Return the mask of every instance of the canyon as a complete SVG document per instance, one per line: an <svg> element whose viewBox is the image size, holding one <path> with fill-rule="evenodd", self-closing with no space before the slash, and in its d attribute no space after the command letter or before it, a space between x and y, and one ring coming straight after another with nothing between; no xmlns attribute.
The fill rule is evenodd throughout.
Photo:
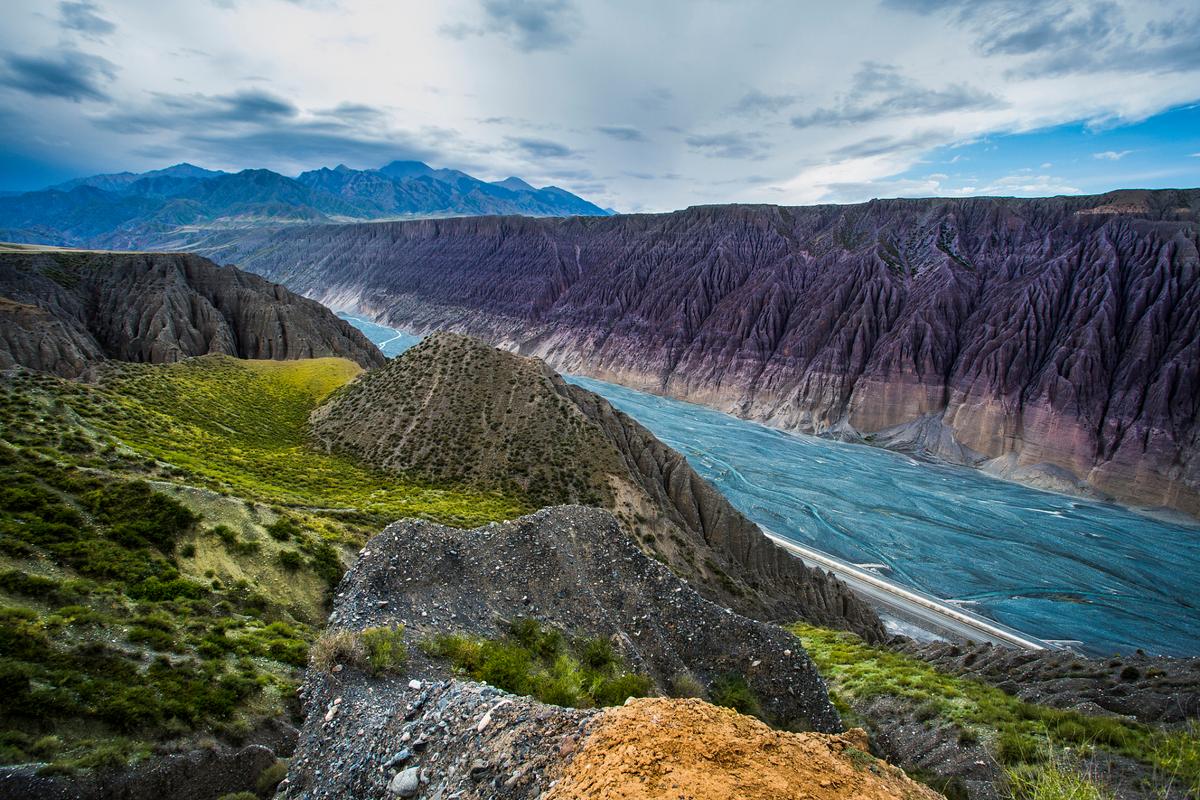
<svg viewBox="0 0 1200 800"><path fill-rule="evenodd" d="M556 368L696 402L779 427L910 450L1053 489L1094 494L1137 505L1200 513L1200 459L1196 458L1200 388L1200 283L1197 279L1200 190L1129 190L1102 195L1035 199L1000 198L885 200L841 207L709 206L666 214L554 219L483 217L244 231L206 239L199 252L264 275L337 310L354 311L416 334L448 328L523 354L539 356Z"/></svg>

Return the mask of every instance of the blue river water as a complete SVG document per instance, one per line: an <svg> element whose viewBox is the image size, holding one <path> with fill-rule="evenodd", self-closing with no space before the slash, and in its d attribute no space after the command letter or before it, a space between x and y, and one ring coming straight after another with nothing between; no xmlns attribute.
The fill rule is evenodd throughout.
<svg viewBox="0 0 1200 800"><path fill-rule="evenodd" d="M703 407L572 375L567 379L601 395L681 453L743 513L773 533L852 562L887 564L891 580L966 606L975 612L1043 639L1078 641L1080 649L1097 656L1142 649L1166 655L1200 655L1200 527L1160 520L1116 506L1029 488L957 466L926 462L881 449L783 432ZM390 355L399 354L419 338L343 314Z"/></svg>

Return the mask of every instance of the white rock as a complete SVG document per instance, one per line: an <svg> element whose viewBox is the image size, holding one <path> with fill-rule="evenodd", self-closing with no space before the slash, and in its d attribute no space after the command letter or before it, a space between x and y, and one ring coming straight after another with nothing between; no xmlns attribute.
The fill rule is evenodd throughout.
<svg viewBox="0 0 1200 800"><path fill-rule="evenodd" d="M413 679L408 682L408 688L414 690L421 690L423 683L419 680Z"/></svg>

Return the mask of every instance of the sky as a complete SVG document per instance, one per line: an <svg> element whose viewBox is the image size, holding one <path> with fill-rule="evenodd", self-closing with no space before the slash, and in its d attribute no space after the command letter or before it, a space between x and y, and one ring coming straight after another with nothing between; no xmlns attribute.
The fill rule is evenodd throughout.
<svg viewBox="0 0 1200 800"><path fill-rule="evenodd" d="M901 196L1092 194L1122 187L1200 187L1200 18L1193 0L1054 2L1046 0L843 0L828 2L733 0L440 0L434 3L375 0L7 0L0 35L0 190L31 190L90 173L153 169L184 161L215 169L268 168L290 175L321 166L377 167L395 159L416 159L495 181L514 174L538 186L555 184L619 211L660 211L722 201L806 204Z"/></svg>

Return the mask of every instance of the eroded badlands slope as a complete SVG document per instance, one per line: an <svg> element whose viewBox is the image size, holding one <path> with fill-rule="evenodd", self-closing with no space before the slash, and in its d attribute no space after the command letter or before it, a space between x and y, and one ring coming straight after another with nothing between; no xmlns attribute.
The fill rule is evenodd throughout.
<svg viewBox="0 0 1200 800"><path fill-rule="evenodd" d="M810 568L778 547L689 466L686 459L599 396L565 382L542 362L504 352L462 335L438 334L340 390L312 414L312 433L320 445L401 474L414 474L439 485L466 484L476 489L511 491L542 505L577 503L603 506L617 513L626 536L635 537L641 549L667 564L703 596L753 618L786 621L801 618L821 625L852 630L873 641L886 637L877 615L842 583L818 569Z"/></svg>
<svg viewBox="0 0 1200 800"><path fill-rule="evenodd" d="M367 368L384 363L384 356L356 330L321 305L253 275L188 254L166 254L14 249L0 252L0 369L17 365L75 378L93 363L107 359L155 363L175 362L192 355L223 354L252 359L291 359L336 356L348 358Z"/></svg>
<svg viewBox="0 0 1200 800"><path fill-rule="evenodd" d="M476 218L309 228L251 234L213 252L337 308L357 309L416 332L447 328L478 335L506 348L541 356L553 366L697 401L786 428L828 434L865 435L892 446L921 448L954 460L1069 487L1082 480L1125 501L1200 513L1200 464L1196 449L1200 375L1200 283L1197 279L1197 224L1200 190L1164 190L1052 199L887 200L849 206L780 207L713 206L666 214L590 219Z"/></svg>

